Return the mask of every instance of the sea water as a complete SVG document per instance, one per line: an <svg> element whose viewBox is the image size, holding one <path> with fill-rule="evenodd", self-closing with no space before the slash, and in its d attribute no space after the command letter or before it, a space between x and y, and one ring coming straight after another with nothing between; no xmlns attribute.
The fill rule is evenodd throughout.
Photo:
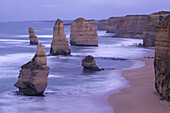
<svg viewBox="0 0 170 113"><path fill-rule="evenodd" d="M133 59L142 57L147 56L153 54L153 50L141 48L133 46L140 43L142 44L142 40L140 39L115 38L111 37L115 34L110 34L103 30L98 30L99 40L99 47L92 47L70 46L71 50L71 56L49 56L52 39L54 21L44 22L35 22L16 22L0 23L0 113L58 113L112 113L113 109L109 105L107 102L107 98L110 93L117 92L122 88L129 87L128 81L124 79L121 75L122 71L128 69L139 68L145 65L145 63L141 61L135 60L125 60L128 59ZM33 46L29 44L29 39L28 30L28 26L33 27L40 43L42 43L45 50L47 54L47 64L50 68L50 74L48 80L48 85L45 92L45 97L24 96L18 95L15 92L19 90L12 85L17 82L17 78L22 65L30 61L36 52L37 46ZM96 58L96 62L98 67L106 69L103 71L96 72L84 71L81 65L81 60L87 55L92 55ZM68 41L69 41L70 29L70 25L65 25L65 33ZM123 60L114 60L118 58Z"/></svg>

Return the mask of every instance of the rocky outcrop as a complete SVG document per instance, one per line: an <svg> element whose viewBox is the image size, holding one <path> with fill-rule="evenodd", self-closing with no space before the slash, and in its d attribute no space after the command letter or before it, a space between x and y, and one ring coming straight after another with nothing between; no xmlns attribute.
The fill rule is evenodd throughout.
<svg viewBox="0 0 170 113"><path fill-rule="evenodd" d="M170 101L170 15L169 15L158 25L156 29L155 44L155 59L154 63L155 71L155 87L156 89L162 97L163 98L169 101Z"/></svg>
<svg viewBox="0 0 170 113"><path fill-rule="evenodd" d="M134 38L143 38L144 36L143 34L145 25L146 25L148 19L148 15L127 15L129 16L121 17L121 22L118 22L117 26L116 24L116 35L114 36L119 37Z"/></svg>
<svg viewBox="0 0 170 113"><path fill-rule="evenodd" d="M108 20L100 20L98 23L98 29L101 30L106 30L107 24L108 24Z"/></svg>
<svg viewBox="0 0 170 113"><path fill-rule="evenodd" d="M55 25L53 29L53 40L51 45L50 54L55 55L70 55L71 53L71 52L68 41L66 40L66 36L64 32L64 27L63 23L59 18L55 23Z"/></svg>
<svg viewBox="0 0 170 113"><path fill-rule="evenodd" d="M30 44L33 45L38 45L38 40L36 35L35 37L35 33L33 29L34 28L29 27L28 32L29 30L29 34Z"/></svg>
<svg viewBox="0 0 170 113"><path fill-rule="evenodd" d="M70 29L71 31L70 39L70 43L71 45L84 46L98 46L98 38L97 31L94 29L93 28L88 22L88 21L83 18L79 18L73 21L75 22L73 23Z"/></svg>
<svg viewBox="0 0 170 113"><path fill-rule="evenodd" d="M161 12L154 13L150 15L149 15L147 23L145 27L144 33L143 46L146 47L150 47L155 46L155 31L157 26L166 16L170 15L170 12L161 11Z"/></svg>
<svg viewBox="0 0 170 113"><path fill-rule="evenodd" d="M98 68L96 64L95 59L93 56L89 55L85 57L82 61L82 66L84 67L85 71L86 69L95 71L99 71L102 70Z"/></svg>
<svg viewBox="0 0 170 113"><path fill-rule="evenodd" d="M98 30L98 26L96 20L95 20L91 19L93 20L88 20L89 24L97 31Z"/></svg>
<svg viewBox="0 0 170 113"><path fill-rule="evenodd" d="M115 33L116 31L117 25L120 24L121 24L123 18L121 17L111 17L108 19L108 23L106 28L106 32L109 33Z"/></svg>
<svg viewBox="0 0 170 113"><path fill-rule="evenodd" d="M21 68L17 83L16 83L13 85L20 89L19 90L20 92L26 95L35 96L42 96L47 86L47 78L49 74L49 67L46 66L47 62L47 58L45 50L42 48L42 44L40 44L37 48L37 52L31 61L30 61L22 66L21 67Z"/></svg>

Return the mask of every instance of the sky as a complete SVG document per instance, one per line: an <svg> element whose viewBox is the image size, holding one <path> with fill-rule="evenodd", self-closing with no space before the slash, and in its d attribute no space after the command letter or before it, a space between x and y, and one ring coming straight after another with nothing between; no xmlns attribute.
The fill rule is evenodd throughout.
<svg viewBox="0 0 170 113"><path fill-rule="evenodd" d="M99 20L102 19L106 19L110 17L124 16L127 15L148 14L150 14L154 12L165 10L166 11L170 11L170 0L0 0L0 22L15 21L24 21L45 20L55 20L59 18L63 20L73 20L79 17L83 17L86 19L95 19Z"/></svg>

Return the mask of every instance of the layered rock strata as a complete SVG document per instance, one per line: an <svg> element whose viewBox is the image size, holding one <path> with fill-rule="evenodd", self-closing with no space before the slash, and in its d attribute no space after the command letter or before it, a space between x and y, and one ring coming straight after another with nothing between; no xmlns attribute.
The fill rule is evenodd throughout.
<svg viewBox="0 0 170 113"><path fill-rule="evenodd" d="M96 20L95 20L91 19L93 20L88 20L89 24L97 31L98 30L98 26Z"/></svg>
<svg viewBox="0 0 170 113"><path fill-rule="evenodd" d="M98 23L98 29L101 30L106 30L108 22L108 20L100 20Z"/></svg>
<svg viewBox="0 0 170 113"><path fill-rule="evenodd" d="M108 23L106 28L106 32L109 33L115 33L116 31L117 25L120 24L121 24L123 18L121 17L112 17L108 19Z"/></svg>
<svg viewBox="0 0 170 113"><path fill-rule="evenodd" d="M87 70L99 71L102 70L98 68L96 64L95 59L93 56L89 55L85 57L82 61L82 65L86 71Z"/></svg>
<svg viewBox="0 0 170 113"><path fill-rule="evenodd" d="M70 43L71 45L84 46L98 46L98 38L97 31L94 29L93 28L88 22L88 21L83 18L79 18L73 21L75 22L73 23L70 29L71 31L70 39Z"/></svg>
<svg viewBox="0 0 170 113"><path fill-rule="evenodd" d="M38 45L38 40L36 35L35 37L35 30L34 32L33 28L29 27L28 29L29 33L29 38L31 46L32 45Z"/></svg>
<svg viewBox="0 0 170 113"><path fill-rule="evenodd" d="M158 25L156 29L155 44L155 59L154 63L155 73L155 87L156 89L162 97L162 98L167 100L170 101L170 15L169 15Z"/></svg>
<svg viewBox="0 0 170 113"><path fill-rule="evenodd" d="M166 16L170 15L170 12L161 11L161 12L154 13L150 15L149 15L147 23L145 27L144 33L143 46L146 47L150 47L155 46L155 31L158 24L165 18L166 18Z"/></svg>
<svg viewBox="0 0 170 113"><path fill-rule="evenodd" d="M59 19L55 22L55 25L53 29L53 40L51 45L50 54L55 55L70 55L71 53L71 52L68 41L66 39L66 35L65 35L63 22Z"/></svg>
<svg viewBox="0 0 170 113"><path fill-rule="evenodd" d="M19 88L19 92L23 93L24 95L37 96L42 96L47 86L47 78L49 74L49 68L50 67L46 66L47 62L47 58L45 50L42 48L42 44L40 44L37 48L37 52L33 58L32 60L25 64L21 66L21 68L17 83L14 84L15 87Z"/></svg>
<svg viewBox="0 0 170 113"><path fill-rule="evenodd" d="M148 15L127 15L129 16L121 17L121 22L118 22L117 26L116 27L116 37L120 37L133 38L143 38L144 36L143 34L145 25L147 24L148 19Z"/></svg>

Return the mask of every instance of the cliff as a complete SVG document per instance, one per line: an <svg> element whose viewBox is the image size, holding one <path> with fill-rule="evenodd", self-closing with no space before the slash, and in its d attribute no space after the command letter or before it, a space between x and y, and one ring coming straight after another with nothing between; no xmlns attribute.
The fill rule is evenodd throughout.
<svg viewBox="0 0 170 113"><path fill-rule="evenodd" d="M155 44L155 60L154 64L155 70L155 87L158 92L162 97L162 98L167 100L170 101L170 15L169 15L159 24L158 25L156 29Z"/></svg>
<svg viewBox="0 0 170 113"><path fill-rule="evenodd" d="M98 30L98 26L96 20L88 20L89 24L97 31Z"/></svg>
<svg viewBox="0 0 170 113"><path fill-rule="evenodd" d="M97 31L94 29L93 28L89 23L88 21L83 18L79 18L75 20L74 21L74 22L71 27L70 29L71 33L70 38L70 43L71 45L84 46L98 46L98 38Z"/></svg>
<svg viewBox="0 0 170 113"><path fill-rule="evenodd" d="M108 24L108 20L100 20L98 23L98 29L101 30L106 30L107 24Z"/></svg>
<svg viewBox="0 0 170 113"><path fill-rule="evenodd" d="M170 15L170 12L160 11L162 12L157 12L150 15L149 15L147 23L145 27L144 33L143 46L146 47L150 47L155 46L155 31L158 24L165 18L169 15Z"/></svg>

